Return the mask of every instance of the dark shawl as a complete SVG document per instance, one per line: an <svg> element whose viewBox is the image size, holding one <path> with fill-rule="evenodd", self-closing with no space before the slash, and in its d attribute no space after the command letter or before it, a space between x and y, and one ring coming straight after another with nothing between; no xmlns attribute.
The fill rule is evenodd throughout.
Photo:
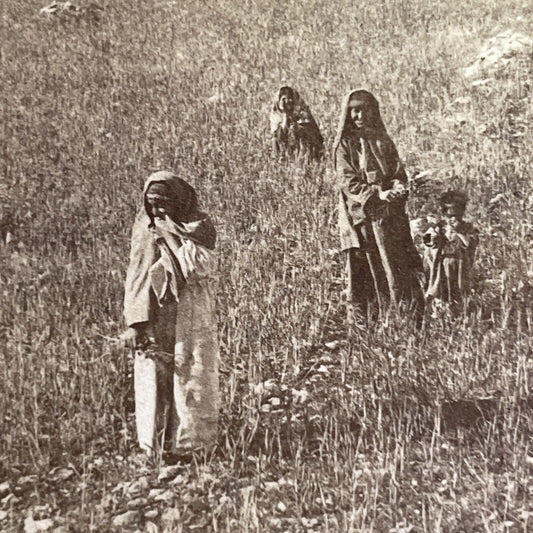
<svg viewBox="0 0 533 533"><path fill-rule="evenodd" d="M361 244L356 228L379 208L379 191L392 188L395 181L407 183L407 177L394 144L388 134L381 118L378 101L371 93L363 89L349 91L343 102L338 130L333 149L334 164L338 177L338 184L340 193L339 206L339 223L342 249L359 248ZM353 126L349 113L349 102L355 98L363 100L371 114L370 124L359 130ZM391 207L404 211L405 200L397 200ZM363 159L364 169L360 166Z"/></svg>

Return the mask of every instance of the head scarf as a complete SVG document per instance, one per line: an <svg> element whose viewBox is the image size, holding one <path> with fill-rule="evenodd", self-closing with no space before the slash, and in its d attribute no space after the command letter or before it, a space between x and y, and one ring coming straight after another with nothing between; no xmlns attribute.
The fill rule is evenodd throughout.
<svg viewBox="0 0 533 533"><path fill-rule="evenodd" d="M389 175L394 172L398 159L398 155L393 142L389 136L381 117L379 107L379 103L372 93L364 89L356 89L350 91L343 100L339 124L333 147L333 159L335 166L338 147L343 140L354 137L355 138L363 137L368 143L369 147L384 175ZM367 106L370 111L371 123L360 130L354 127L351 118L349 114L349 110L354 101L361 103Z"/></svg>
<svg viewBox="0 0 533 533"><path fill-rule="evenodd" d="M145 184L143 194L143 206L149 220L148 224L152 230L162 223L154 219L146 201L147 195L153 193L166 198L176 204L180 213L179 220L171 220L168 216L163 222L176 236L183 240L190 240L209 249L214 249L216 240L216 232L209 218L199 210L196 190L184 180L167 171L160 171L150 175Z"/></svg>
<svg viewBox="0 0 533 533"><path fill-rule="evenodd" d="M186 181L167 171L153 173L146 181L143 193L143 207L138 223L152 235L160 253L160 257L149 267L149 277L151 286L160 305L167 294L171 293L175 299L179 299L180 279L189 281L194 277L206 276L212 262L212 251L215 246L216 232L209 218L199 210L196 192ZM168 215L163 219L153 217L147 201L149 195L160 197L175 204L180 217L172 220ZM146 252L146 246L143 246L142 253Z"/></svg>
<svg viewBox="0 0 533 533"><path fill-rule="evenodd" d="M280 125L286 122L287 118L286 113L280 109L279 103L283 92L292 92L293 97L294 107L292 115L296 121L307 122L315 122L307 105L296 90L289 86L281 86L277 92L275 98L270 114L270 130L272 134L276 133Z"/></svg>

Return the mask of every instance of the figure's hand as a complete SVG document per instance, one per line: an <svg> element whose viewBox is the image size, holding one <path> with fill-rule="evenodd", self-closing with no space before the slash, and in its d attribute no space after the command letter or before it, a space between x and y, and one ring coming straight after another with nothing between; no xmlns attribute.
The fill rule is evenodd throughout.
<svg viewBox="0 0 533 533"><path fill-rule="evenodd" d="M136 347L140 336L139 331L134 327L130 327L119 336L119 344L121 347L134 348Z"/></svg>
<svg viewBox="0 0 533 533"><path fill-rule="evenodd" d="M385 202L391 202L401 197L401 196L397 191L393 189L385 190L386 191L380 190L379 193L379 199Z"/></svg>
<svg viewBox="0 0 533 533"><path fill-rule="evenodd" d="M452 241L456 239L457 235L458 235L456 231L452 226L448 225L445 228L445 236L447 240Z"/></svg>

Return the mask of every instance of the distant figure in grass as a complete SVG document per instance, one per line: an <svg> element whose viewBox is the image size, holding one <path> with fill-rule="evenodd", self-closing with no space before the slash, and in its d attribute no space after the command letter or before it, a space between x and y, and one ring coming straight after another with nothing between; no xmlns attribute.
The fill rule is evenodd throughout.
<svg viewBox="0 0 533 533"><path fill-rule="evenodd" d="M369 91L358 89L350 92L344 100L338 132L334 145L334 160L339 186L339 221L341 245L347 256L348 296L355 318L367 318L377 306L383 312L392 304L414 312L419 322L423 313L424 301L422 287L423 270L422 261L417 252L411 236L405 206L408 195L407 177L394 144L387 132L381 118L377 100Z"/></svg>
<svg viewBox="0 0 533 533"><path fill-rule="evenodd" d="M199 210L196 193L193 187L172 173L163 171L151 175L145 184L141 208L133 225L130 260L125 287L124 313L128 329L122 336L123 343L136 348L134 376L137 432L140 447L150 455L166 442L168 451L178 455L196 450L209 450L216 442L219 405L219 353L213 284L216 265L214 251L216 236L215 230L209 218Z"/></svg>
<svg viewBox="0 0 533 533"><path fill-rule="evenodd" d="M470 290L475 251L478 243L477 231L472 224L463 220L468 199L466 195L460 191L450 190L440 196L440 205L443 218L427 229L423 236L424 250L424 265L427 281L425 290L426 298L430 299L437 299L456 307Z"/></svg>
<svg viewBox="0 0 533 533"><path fill-rule="evenodd" d="M270 115L270 129L275 153L282 156L297 156L310 159L320 159L324 153L323 138L316 122L308 107L300 96L298 92L289 86L283 86L278 90Z"/></svg>

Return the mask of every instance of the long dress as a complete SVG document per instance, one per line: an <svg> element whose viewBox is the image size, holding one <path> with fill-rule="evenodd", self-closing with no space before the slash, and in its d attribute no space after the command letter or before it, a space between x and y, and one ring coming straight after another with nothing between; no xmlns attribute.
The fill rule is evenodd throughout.
<svg viewBox="0 0 533 533"><path fill-rule="evenodd" d="M445 223L441 221L435 227L429 228L422 238L425 246L424 253L424 266L426 273L426 297L456 304L461 302L463 297L470 291L475 252L478 242L477 231L471 223L461 221L452 238L446 237Z"/></svg>
<svg viewBox="0 0 533 533"><path fill-rule="evenodd" d="M406 198L402 198L389 202L379 200L379 192L391 189L398 183L407 184L407 177L395 147L382 122L377 101L371 94L363 90L350 91L344 101L338 133L334 146L334 160L338 178L339 192L339 222L341 249L347 251L348 297L363 315L373 300L377 300L379 309L385 310L389 304L397 305L401 303L421 314L424 304L421 283L423 276L422 262L413 242L409 229L409 221L405 211ZM360 95L365 98L374 118L372 125L365 128L362 133L352 126L348 113L349 100Z"/></svg>
<svg viewBox="0 0 533 533"><path fill-rule="evenodd" d="M166 443L170 452L201 448L210 448L216 443L219 404L219 352L213 283L216 265L212 248L214 244L214 231L207 218L196 211L196 200L194 195L191 222L176 224L168 219L164 221L151 221L144 208L138 214L132 230L130 261L125 288L125 318L128 326L143 323L149 324L153 340L137 348L135 357L134 376L137 433L140 447L150 453ZM154 182L172 182L178 179L171 173L156 173L148 179L145 190Z"/></svg>
<svg viewBox="0 0 533 533"><path fill-rule="evenodd" d="M315 119L306 103L296 90L285 85L277 91L270 113L270 130L274 151L279 154L307 156L312 159L320 159L324 153L323 138ZM294 110L290 113L285 112L280 106L280 100L283 90L292 92L294 104Z"/></svg>

